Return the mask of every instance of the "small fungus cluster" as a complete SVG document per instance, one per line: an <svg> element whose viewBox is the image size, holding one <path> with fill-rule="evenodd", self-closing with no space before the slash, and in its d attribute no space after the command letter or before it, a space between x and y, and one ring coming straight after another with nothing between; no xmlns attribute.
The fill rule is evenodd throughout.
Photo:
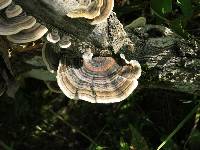
<svg viewBox="0 0 200 150"><path fill-rule="evenodd" d="M17 43L25 43L37 40L44 36L47 32L45 43L42 50L42 57L49 71L57 74L57 82L59 87L66 96L72 99L79 99L94 103L112 103L121 101L127 98L133 91L137 87L138 83L137 79L141 76L141 65L135 60L127 61L123 53L117 58L110 56L93 56L92 50L88 51L86 50L82 53L82 57L75 58L71 58L68 54L61 51L63 49L72 49L72 44L71 37L67 35L60 36L58 30L54 29L49 33L46 27L37 22L33 16L28 16L19 5L15 5L11 0L0 0L0 11L5 14L0 16L0 35L5 35L10 42ZM66 15L72 18L86 18L92 26L106 21L112 11L114 4L114 0L78 0L79 7L71 10Z"/></svg>
<svg viewBox="0 0 200 150"><path fill-rule="evenodd" d="M15 43L25 43L34 41L40 39L48 30L47 28L39 23L37 23L35 18L32 16L28 16L19 5L15 5L13 1L11 0L0 0L0 12L1 10L4 14L3 13L0 17L0 35L4 35L7 36L7 39L12 42Z"/></svg>

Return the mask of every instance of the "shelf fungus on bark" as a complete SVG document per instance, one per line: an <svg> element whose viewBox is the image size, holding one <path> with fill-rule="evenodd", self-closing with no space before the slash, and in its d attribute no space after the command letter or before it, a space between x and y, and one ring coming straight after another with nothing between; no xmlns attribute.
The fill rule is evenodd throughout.
<svg viewBox="0 0 200 150"><path fill-rule="evenodd" d="M80 4L78 9L73 10L68 13L67 14L68 17L74 18L78 18L82 17L88 19L92 19L100 15L100 9L103 5L103 0L95 0L91 1L87 0L86 2L82 0L80 0Z"/></svg>
<svg viewBox="0 0 200 150"><path fill-rule="evenodd" d="M109 16L113 9L114 5L114 0L86 0L86 3L84 0L80 0L80 6L74 10L71 11L67 13L67 16L73 18L85 18L89 20L90 24L94 25L97 24L104 22Z"/></svg>
<svg viewBox="0 0 200 150"><path fill-rule="evenodd" d="M19 16L6 20L2 18L0 18L0 35L10 35L15 34L23 30L28 29L34 26L36 22L36 19L32 16L26 16L22 15L21 17L21 15Z"/></svg>
<svg viewBox="0 0 200 150"><path fill-rule="evenodd" d="M43 36L45 35L48 30L47 28L39 23L36 23L33 27L22 31L16 34L11 35L7 36L7 39L12 42L15 43L25 43L35 41L39 39Z"/></svg>
<svg viewBox="0 0 200 150"><path fill-rule="evenodd" d="M0 0L0 10L1 10L5 8L11 4L12 2L12 0Z"/></svg>
<svg viewBox="0 0 200 150"><path fill-rule="evenodd" d="M0 8L3 7L5 8L5 15L1 15L0 18L0 35L6 35L8 40L14 43L25 43L35 41L41 38L48 30L45 26L40 24L41 23L35 23L37 22L35 18L32 16L27 16L25 11L24 13L23 10L20 5L16 5L11 1L7 1L7 3L5 4L6 1L0 0Z"/></svg>
<svg viewBox="0 0 200 150"><path fill-rule="evenodd" d="M94 18L94 19L89 23L93 25L101 23L107 20L107 19L110 15L113 9L114 5L114 0L103 0L103 6L101 8L100 15Z"/></svg>
<svg viewBox="0 0 200 150"><path fill-rule="evenodd" d="M92 55L83 55L83 61L79 61L73 60L69 61L65 56L60 59L59 66L57 72L57 81L60 88L66 96L72 99L79 99L87 101L93 103L112 103L121 101L127 98L133 91L137 87L138 83L137 79L141 76L141 68L139 63L135 60L127 64L124 60L120 58L120 62L117 62L114 58L110 57L92 57Z"/></svg>
<svg viewBox="0 0 200 150"><path fill-rule="evenodd" d="M58 43L56 42L60 41L60 37L58 32L59 31L55 29L53 30L51 31L53 32L48 33L46 38L48 39L46 40L52 43Z"/></svg>
<svg viewBox="0 0 200 150"><path fill-rule="evenodd" d="M6 8L5 13L7 17L7 18L11 18L15 17L19 15L23 12L23 8L22 10L21 6L13 4L10 5Z"/></svg>
<svg viewBox="0 0 200 150"><path fill-rule="evenodd" d="M71 46L71 44L70 37L66 35L64 35L59 42L60 49L61 48L67 48Z"/></svg>

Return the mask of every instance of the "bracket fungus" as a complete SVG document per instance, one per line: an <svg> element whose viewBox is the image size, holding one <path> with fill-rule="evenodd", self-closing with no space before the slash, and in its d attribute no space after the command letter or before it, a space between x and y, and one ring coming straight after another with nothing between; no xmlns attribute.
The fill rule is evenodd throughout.
<svg viewBox="0 0 200 150"><path fill-rule="evenodd" d="M89 23L93 25L98 24L102 22L106 21L106 20L110 15L113 9L114 5L114 0L103 0L103 6L102 6L100 11L100 15L94 18L94 19Z"/></svg>
<svg viewBox="0 0 200 150"><path fill-rule="evenodd" d="M71 44L70 37L66 35L64 35L59 42L60 49L61 48L67 48L71 46Z"/></svg>
<svg viewBox="0 0 200 150"><path fill-rule="evenodd" d="M103 0L94 0L92 1L86 0L86 2L82 0L81 2L80 0L80 3L79 8L76 9L71 11L68 13L67 14L68 17L75 18L83 17L87 19L92 19L100 15L100 9L103 5ZM87 4L89 5L86 5Z"/></svg>
<svg viewBox="0 0 200 150"><path fill-rule="evenodd" d="M101 49L101 52L106 53L100 56L94 51L91 52L91 47L84 47L82 41L80 50L75 43L73 38L73 41L70 34L68 37L68 33L61 33L62 37L61 38L57 30L53 30L52 32L48 33L46 37L47 41L44 45L42 51L42 58L48 70L52 73L57 73L56 77L58 85L62 92L68 97L72 99L79 99L94 103L112 103L122 101L128 97L138 85L138 81L137 81L141 74L141 65L135 60L128 61L122 53L119 58L111 54L107 55L107 51ZM5 14L0 16L0 35L5 35L10 42L17 43L25 43L37 40L43 37L48 31L46 27L37 22L33 16L27 16L20 6L12 3L12 0L0 0L0 10L5 8ZM114 0L73 0L72 4L76 4L76 6L63 14L73 18L85 18L92 25L99 24L107 20L113 10L114 4ZM57 4L68 3L65 6L72 0L62 1L64 0L51 0L53 3L49 5L56 4L55 6L61 6ZM57 89L54 91L59 91L55 82L49 82L47 85L52 89ZM79 55L72 55L75 53L71 53L71 50L78 51ZM50 0L41 0L47 3ZM64 51L67 47L69 51Z"/></svg>
<svg viewBox="0 0 200 150"><path fill-rule="evenodd" d="M52 32L48 33L46 38L48 39L46 40L52 43L56 43L60 40L60 36L59 35L58 30L52 30Z"/></svg>
<svg viewBox="0 0 200 150"><path fill-rule="evenodd" d="M78 62L76 60L70 61L67 60L66 57L62 57L59 63L59 66L57 72L57 81L59 86L63 92L66 96L72 99L79 99L87 101L93 103L112 103L121 101L127 98L133 91L137 87L138 83L137 79L138 79L141 74L141 69L140 64L136 61L132 61L132 63L126 64L122 58L121 60L124 65L119 64L114 58L110 57L95 57L87 59L83 58L83 62L76 63Z"/></svg>
<svg viewBox="0 0 200 150"><path fill-rule="evenodd" d="M90 24L94 25L97 24L104 22L109 16L113 9L114 5L114 0L89 0L83 1L85 0L80 0L80 6L74 10L71 11L67 13L67 16L73 18L84 18L89 19Z"/></svg>
<svg viewBox="0 0 200 150"><path fill-rule="evenodd" d="M6 8L5 13L7 17L7 18L11 18L15 17L19 15L23 12L23 8L22 10L21 6L13 4L10 5Z"/></svg>
<svg viewBox="0 0 200 150"><path fill-rule="evenodd" d="M34 26L36 22L36 19L32 16L18 16L14 18L10 18L9 20L2 19L4 18L0 18L0 35L10 35L15 34L23 30L28 29Z"/></svg>
<svg viewBox="0 0 200 150"><path fill-rule="evenodd" d="M16 34L11 35L7 36L7 39L12 42L15 43L25 43L35 41L41 38L48 30L47 28L39 23L36 23L33 27L22 31Z"/></svg>
<svg viewBox="0 0 200 150"><path fill-rule="evenodd" d="M11 4L12 2L12 0L0 0L0 10L1 10L5 8Z"/></svg>
<svg viewBox="0 0 200 150"><path fill-rule="evenodd" d="M3 15L1 16L0 17L0 35L6 35L8 40L14 43L25 43L35 41L41 38L48 30L47 28L39 23L35 23L37 22L35 18L32 16L27 16L25 12L23 12L23 9L18 5L14 5L16 4L12 3L12 0L0 0L0 9L2 9L6 8L5 11L5 19Z"/></svg>

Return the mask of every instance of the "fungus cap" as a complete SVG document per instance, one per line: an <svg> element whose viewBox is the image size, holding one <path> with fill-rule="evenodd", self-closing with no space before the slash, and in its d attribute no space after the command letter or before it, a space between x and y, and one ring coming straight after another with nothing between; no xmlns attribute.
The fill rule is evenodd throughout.
<svg viewBox="0 0 200 150"><path fill-rule="evenodd" d="M141 69L140 64L136 61L130 64L119 65L114 58L110 57L95 57L91 59L83 59L82 64L74 61L67 62L67 59L63 56L60 61L59 66L57 72L57 81L60 88L66 96L72 99L79 99L87 101L93 103L112 103L121 101L127 98L133 91L137 87L138 83L137 79L138 79L141 74Z"/></svg>
<svg viewBox="0 0 200 150"><path fill-rule="evenodd" d="M11 4L12 2L12 0L0 0L0 10L1 10L5 8Z"/></svg>
<svg viewBox="0 0 200 150"><path fill-rule="evenodd" d="M46 40L52 43L57 43L60 39L60 37L57 30L53 30L52 32L48 33L46 38L48 39Z"/></svg>
<svg viewBox="0 0 200 150"><path fill-rule="evenodd" d="M88 0L85 3L89 4L86 6L84 4L82 7L82 5L74 10L71 11L67 13L67 16L73 18L78 18L82 17L88 19L89 19L90 24L94 25L97 24L104 22L110 15L113 9L114 5L114 0L95 0L90 3L88 1ZM83 1L85 0L80 0Z"/></svg>
<svg viewBox="0 0 200 150"><path fill-rule="evenodd" d="M5 11L5 13L7 17L8 18L12 18L17 16L21 14L23 11L21 7L21 6L13 4L9 6L8 6Z"/></svg>
<svg viewBox="0 0 200 150"><path fill-rule="evenodd" d="M68 13L67 14L68 17L74 18L78 18L83 17L87 19L92 19L100 15L100 9L103 5L103 0L94 0L91 2L87 0L86 2L84 1L80 1L80 5L79 8L76 9L71 11Z"/></svg>
<svg viewBox="0 0 200 150"><path fill-rule="evenodd" d="M94 18L90 23L92 25L98 24L103 22L107 20L107 19L110 15L113 9L114 5L114 0L103 0L103 6L102 6L100 11L100 15Z"/></svg>
<svg viewBox="0 0 200 150"><path fill-rule="evenodd" d="M88 52L87 52L83 54L82 57L85 61L89 60L87 61L92 60L93 54L94 53Z"/></svg>
<svg viewBox="0 0 200 150"><path fill-rule="evenodd" d="M71 44L70 37L66 35L64 35L59 42L60 49L61 48L67 48L71 46Z"/></svg>
<svg viewBox="0 0 200 150"><path fill-rule="evenodd" d="M36 22L36 20L33 16L29 16L22 15L12 18L8 19L10 20L6 20L2 18L0 18L0 35L10 35L15 34L23 30L28 29L34 26Z"/></svg>
<svg viewBox="0 0 200 150"><path fill-rule="evenodd" d="M90 4L92 0L78 0L79 5L81 5L86 6Z"/></svg>
<svg viewBox="0 0 200 150"><path fill-rule="evenodd" d="M11 35L7 36L7 39L12 42L15 43L25 43L35 41L41 38L48 30L47 28L39 23L36 23L33 27L22 31L16 34Z"/></svg>

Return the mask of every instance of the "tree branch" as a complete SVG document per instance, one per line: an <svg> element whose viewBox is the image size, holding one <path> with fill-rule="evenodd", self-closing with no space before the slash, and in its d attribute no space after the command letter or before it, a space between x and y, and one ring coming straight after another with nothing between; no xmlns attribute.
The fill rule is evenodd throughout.
<svg viewBox="0 0 200 150"><path fill-rule="evenodd" d="M93 48L93 53L100 55L103 50L109 50L114 58L120 53L124 53L128 60L134 59L139 61L141 64L143 69L142 76L139 81L140 87L159 88L165 88L200 95L200 73L199 44L185 40L168 29L162 26L150 25L146 25L145 27L137 28L124 28L113 12L107 22L94 26L90 25L87 20L81 19L71 19L62 13L65 11L57 9L51 5L44 4L44 0L16 0L16 3L22 6L27 13L36 17L38 21L42 23L50 29L57 28L61 34L66 34L72 37L72 41L73 43L71 49L80 53L87 47ZM37 60L41 56L40 49L37 51L28 56L23 53L15 55L12 59L12 62L14 70L18 70L18 64L16 65L14 61L19 60L24 62L27 64L28 61L32 63L37 55ZM44 68L44 64L36 67L34 63L29 66L32 69L39 69ZM17 74L25 71L15 71Z"/></svg>

